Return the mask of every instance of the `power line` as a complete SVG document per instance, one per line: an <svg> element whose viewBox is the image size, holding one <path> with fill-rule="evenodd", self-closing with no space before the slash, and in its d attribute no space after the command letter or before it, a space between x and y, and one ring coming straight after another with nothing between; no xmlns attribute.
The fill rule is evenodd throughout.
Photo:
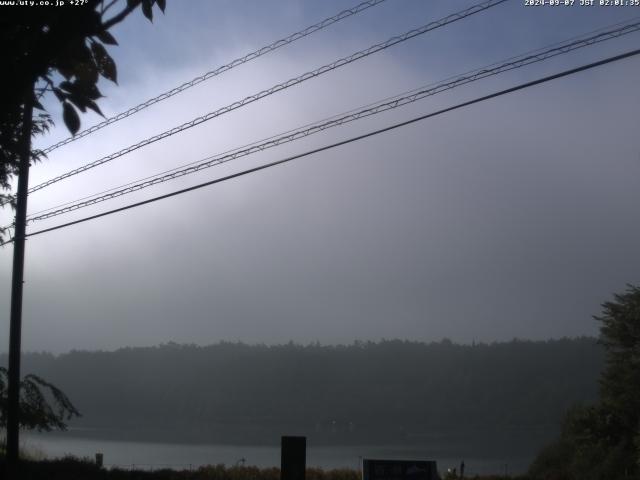
<svg viewBox="0 0 640 480"><path fill-rule="evenodd" d="M111 124L128 117L150 106L167 99L207 80L255 59L314 33L342 20L382 3L387 0L368 0L348 9L342 11L315 24L247 54L191 80L161 94L127 110L107 119L80 132L48 147L43 150L45 154L74 141L97 131Z"/></svg>
<svg viewBox="0 0 640 480"><path fill-rule="evenodd" d="M132 145L102 158L53 178L31 188L28 193L35 192L69 177L73 176L113 160L145 146L183 131L273 94L351 63L420 35L496 6L508 0L488 0L430 23L391 38L385 41L316 69L262 91L178 126Z"/></svg>
<svg viewBox="0 0 640 480"><path fill-rule="evenodd" d="M356 111L362 108L367 108L383 102L395 99L401 95L417 92L418 90L451 80L464 75L469 75L485 68L485 70L505 62L520 59L525 56L536 54L555 47L563 46L572 41L585 41L586 35L601 36L596 34L604 32L604 35L608 34L607 29L611 29L622 25L619 36L633 32L624 30L635 25L629 23L640 19L640 17L633 17L632 19L601 27L597 29L572 37L561 42L556 42L537 49L531 50L488 65L480 69L476 69L468 71L462 74L453 75L444 79L439 82L434 82L424 87L420 87L396 96L391 96L373 103L314 122L307 124L299 128L306 128ZM117 186L73 200L62 203L33 213L31 217L88 199L122 188L126 187L167 174L188 166L194 165L207 160L212 157L206 158L185 164ZM220 153L221 155L233 152L256 144L262 142L273 139L280 135L293 132L296 130L291 130L283 133L278 134ZM595 40L594 43L610 39L609 37L601 40ZM0 207L7 203L0 203ZM10 229L10 225L5 227Z"/></svg>
<svg viewBox="0 0 640 480"><path fill-rule="evenodd" d="M286 132L282 134L219 154L136 181L70 202L34 214L27 220L31 222L47 219L99 203L215 166L261 151L277 146L338 126L373 115L397 108L478 80L543 61L588 46L625 35L640 30L640 22L636 22L578 40L571 42L559 43L554 47L546 50L540 49L529 54L524 54L518 57L511 57L510 61L481 68L458 77L451 81L432 84L349 112Z"/></svg>
<svg viewBox="0 0 640 480"><path fill-rule="evenodd" d="M584 40L589 36L598 37L600 33L606 34L613 31L619 27L622 30L640 20L640 15L626 20L598 28L564 40L563 41L550 44L498 61L481 68L484 69L488 69L503 63L519 59L523 57L532 55L557 47L561 47L571 42ZM464 73L450 76L440 81L443 82L451 80L463 75L469 75L481 69L474 69Z"/></svg>
<svg viewBox="0 0 640 480"><path fill-rule="evenodd" d="M640 48L625 53L548 76L544 77L465 102L402 122L395 124L338 142L314 149L279 160L186 188L166 194L87 217L30 233L25 236L29 237L53 231L151 203L226 181L289 162L293 160L331 149L399 128L449 112L501 96L584 71L634 56L640 54Z"/></svg>
<svg viewBox="0 0 640 480"><path fill-rule="evenodd" d="M542 61L570 51L631 33L640 30L640 21L572 42L567 41L554 44L554 48L546 50L540 49L511 58L503 64L495 63L488 66L468 72L456 78L452 81L435 83L356 109L280 134L178 167L94 194L31 214L30 221L40 220L113 198L207 168L259 151L307 136L329 128L347 123L357 119L408 104L418 100L477 80ZM57 211L50 214L39 216L39 214L52 211ZM57 210L67 205L73 205L68 208ZM596 30L602 32L603 28Z"/></svg>

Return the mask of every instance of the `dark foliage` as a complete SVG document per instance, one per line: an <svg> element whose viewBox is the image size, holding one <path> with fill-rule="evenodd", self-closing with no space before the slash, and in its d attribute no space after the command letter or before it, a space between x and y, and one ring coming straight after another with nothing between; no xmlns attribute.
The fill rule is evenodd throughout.
<svg viewBox="0 0 640 480"><path fill-rule="evenodd" d="M97 431L96 435L124 435L144 440L276 443L283 431L305 434L315 443L413 443L432 442L436 431L440 442L471 444L472 436L476 447L470 454L483 454L487 448L514 448L514 437L530 439L533 450L553 437L566 409L576 402L594 401L597 395L597 379L603 360L594 338L540 342L516 341L496 344L456 345L448 341L428 344L398 341L359 343L348 346L293 345L272 346L223 343L205 347L172 344L148 348L129 348L111 352L73 352L64 355L28 354L24 356L25 367L41 373L69 393L84 416L73 424Z"/></svg>
<svg viewBox="0 0 640 480"><path fill-rule="evenodd" d="M54 429L65 430L67 426L66 422L72 418L80 416L79 412L64 393L54 385L33 374L25 375L21 383L20 390L20 426L25 429L43 431L50 431ZM5 428L6 426L8 372L4 367L0 367L0 427Z"/></svg>
<svg viewBox="0 0 640 480"><path fill-rule="evenodd" d="M140 6L147 19L152 20L154 4L164 11L166 0L88 0L82 5L62 7L3 8L0 17L0 67L3 73L0 77L0 190L9 190L11 178L16 175L23 142L20 134L22 126L23 105L29 98L37 112L33 118L32 136L47 131L53 121L42 104L44 95L53 94L62 105L64 123L73 135L80 129L79 111L84 113L89 109L102 114L96 102L102 96L97 84L100 77L117 82L117 71L115 63L106 50L105 45L117 45L116 39L108 32L110 28L123 20ZM30 153L32 162L42 157L42 152L34 151ZM11 198L6 195L0 195L0 203L11 202Z"/></svg>
<svg viewBox="0 0 640 480"><path fill-rule="evenodd" d="M606 350L606 365L600 378L600 400L592 406L572 408L566 415L559 440L541 453L532 466L530 473L532 478L550 480L556 479L583 480L640 479L640 288L630 285L625 293L615 295L613 301L604 303L602 316L595 317L601 324L600 342Z"/></svg>
<svg viewBox="0 0 640 480"><path fill-rule="evenodd" d="M600 390L602 407L609 417L607 423L613 425L610 442L628 441L630 447L634 437L640 434L640 287L629 286L625 293L614 295L614 301L603 303L603 315L595 318L601 323L601 334L600 341L606 349L606 367L601 378L601 386Z"/></svg>
<svg viewBox="0 0 640 480"><path fill-rule="evenodd" d="M226 467L222 465L213 465L191 470L167 470L145 471L140 470L100 469L90 462L71 458L58 460L33 462L28 460L21 463L21 480L280 480L280 472L279 468L235 467ZM305 476L307 480L357 480L361 478L360 472L348 469L326 470L314 468L308 468ZM465 477L474 480L527 480L524 477L484 476ZM4 469L0 457L0 480L4 480Z"/></svg>

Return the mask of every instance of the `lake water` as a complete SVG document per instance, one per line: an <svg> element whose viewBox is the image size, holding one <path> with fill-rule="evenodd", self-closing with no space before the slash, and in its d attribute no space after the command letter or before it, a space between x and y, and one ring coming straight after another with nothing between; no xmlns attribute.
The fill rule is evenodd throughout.
<svg viewBox="0 0 640 480"><path fill-rule="evenodd" d="M21 444L36 456L52 458L70 455L81 457L95 458L95 453L103 453L105 467L148 469L170 468L175 469L194 469L202 465L215 464L236 465L244 459L244 465L254 465L260 467L280 467L280 446L247 446L200 444L181 444L115 441L56 434L30 434L21 435ZM360 469L361 458L414 459L437 460L439 471L444 472L447 468L459 466L461 460L465 461L465 474L471 476L478 474L503 474L506 470L510 473L521 473L525 471L532 458L444 458L434 456L429 447L411 446L309 446L307 450L307 466L329 469L344 468Z"/></svg>

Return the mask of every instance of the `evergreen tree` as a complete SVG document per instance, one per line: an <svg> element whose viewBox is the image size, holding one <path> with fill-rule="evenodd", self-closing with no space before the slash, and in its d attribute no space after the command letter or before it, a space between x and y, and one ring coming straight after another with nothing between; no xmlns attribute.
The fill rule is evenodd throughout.
<svg viewBox="0 0 640 480"><path fill-rule="evenodd" d="M603 304L603 314L596 318L601 324L601 334L600 341L606 349L606 366L601 378L601 407L605 413L605 420L610 429L612 446L626 454L626 470L640 475L640 452L639 448L640 420L640 287L629 285L625 293L614 295L614 300Z"/></svg>
<svg viewBox="0 0 640 480"><path fill-rule="evenodd" d="M601 316L593 317L601 323L599 343L604 346L606 354L605 366L600 379L600 398L596 405L585 407L575 407L567 413L559 441L542 451L529 471L533 479L602 480L640 478L640 288L631 284L623 294L615 294L613 300L602 304L603 310Z"/></svg>

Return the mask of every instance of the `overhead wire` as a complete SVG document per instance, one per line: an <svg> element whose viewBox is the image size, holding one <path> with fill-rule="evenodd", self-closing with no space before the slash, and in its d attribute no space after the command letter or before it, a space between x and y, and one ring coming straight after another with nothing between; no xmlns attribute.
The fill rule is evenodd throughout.
<svg viewBox="0 0 640 480"><path fill-rule="evenodd" d="M487 0L460 11L399 35L392 37L387 40L352 54L274 86L199 117L132 145L75 169L69 171L30 188L28 192L32 193L68 178L113 160L138 149L181 132L278 92L299 84L393 46L428 32L484 11L501 4L509 0Z"/></svg>
<svg viewBox="0 0 640 480"><path fill-rule="evenodd" d="M33 214L28 217L29 223L50 218L93 205L215 166L261 151L293 141L338 126L363 118L397 108L457 87L495 75L543 61L588 46L626 35L640 30L640 20L635 23L622 25L617 28L576 40L557 43L551 48L535 50L509 59L503 63L496 63L465 73L450 80L436 83L417 89L341 114L280 134L179 167L147 177L92 195L56 206Z"/></svg>
<svg viewBox="0 0 640 480"><path fill-rule="evenodd" d="M619 37L633 31L625 31L631 22L636 22L640 17L633 17L632 19L601 27L582 34L574 36L563 41L550 44L537 49L530 50L521 54L504 59L482 67L482 69L488 69L502 63L514 60L555 47L565 45L569 42L582 40L588 35L593 35L603 31L606 36L608 30L622 25ZM46 212L87 199L92 198L125 187L147 180L202 162L209 158L198 160L151 175L92 194L35 212L31 216ZM370 104L347 111L340 114L333 115L322 120L307 124L299 128L309 127L318 123L327 121L356 111L360 109L370 107L379 103L394 99L402 95L406 95L437 84L445 82L464 75L469 75L481 69L475 69L459 74L450 76L438 82L434 82L424 87L419 87L410 91L405 92L399 95L391 96ZM280 135L287 133L291 133L296 130L289 130L289 131L271 136L221 153L220 155L225 154L254 145L261 142L275 138ZM610 39L609 37L602 40L596 40L594 43Z"/></svg>
<svg viewBox="0 0 640 480"><path fill-rule="evenodd" d="M358 141L434 117L508 94L544 83L628 58L640 54L640 48L621 54L547 76L512 87L427 114L423 115L360 135L278 160L196 185L104 212L33 232L27 233L27 237L38 235L68 227L158 201L176 196L263 170L314 154ZM13 242L12 239L4 243Z"/></svg>
<svg viewBox="0 0 640 480"><path fill-rule="evenodd" d="M228 63L218 67L146 101L114 116L108 118L101 122L75 134L44 149L42 153L46 154L62 146L84 137L118 121L133 115L140 111L180 93L192 87L241 65L256 59L264 55L312 34L338 22L382 3L388 0L368 0L338 13L306 28L235 59Z"/></svg>

